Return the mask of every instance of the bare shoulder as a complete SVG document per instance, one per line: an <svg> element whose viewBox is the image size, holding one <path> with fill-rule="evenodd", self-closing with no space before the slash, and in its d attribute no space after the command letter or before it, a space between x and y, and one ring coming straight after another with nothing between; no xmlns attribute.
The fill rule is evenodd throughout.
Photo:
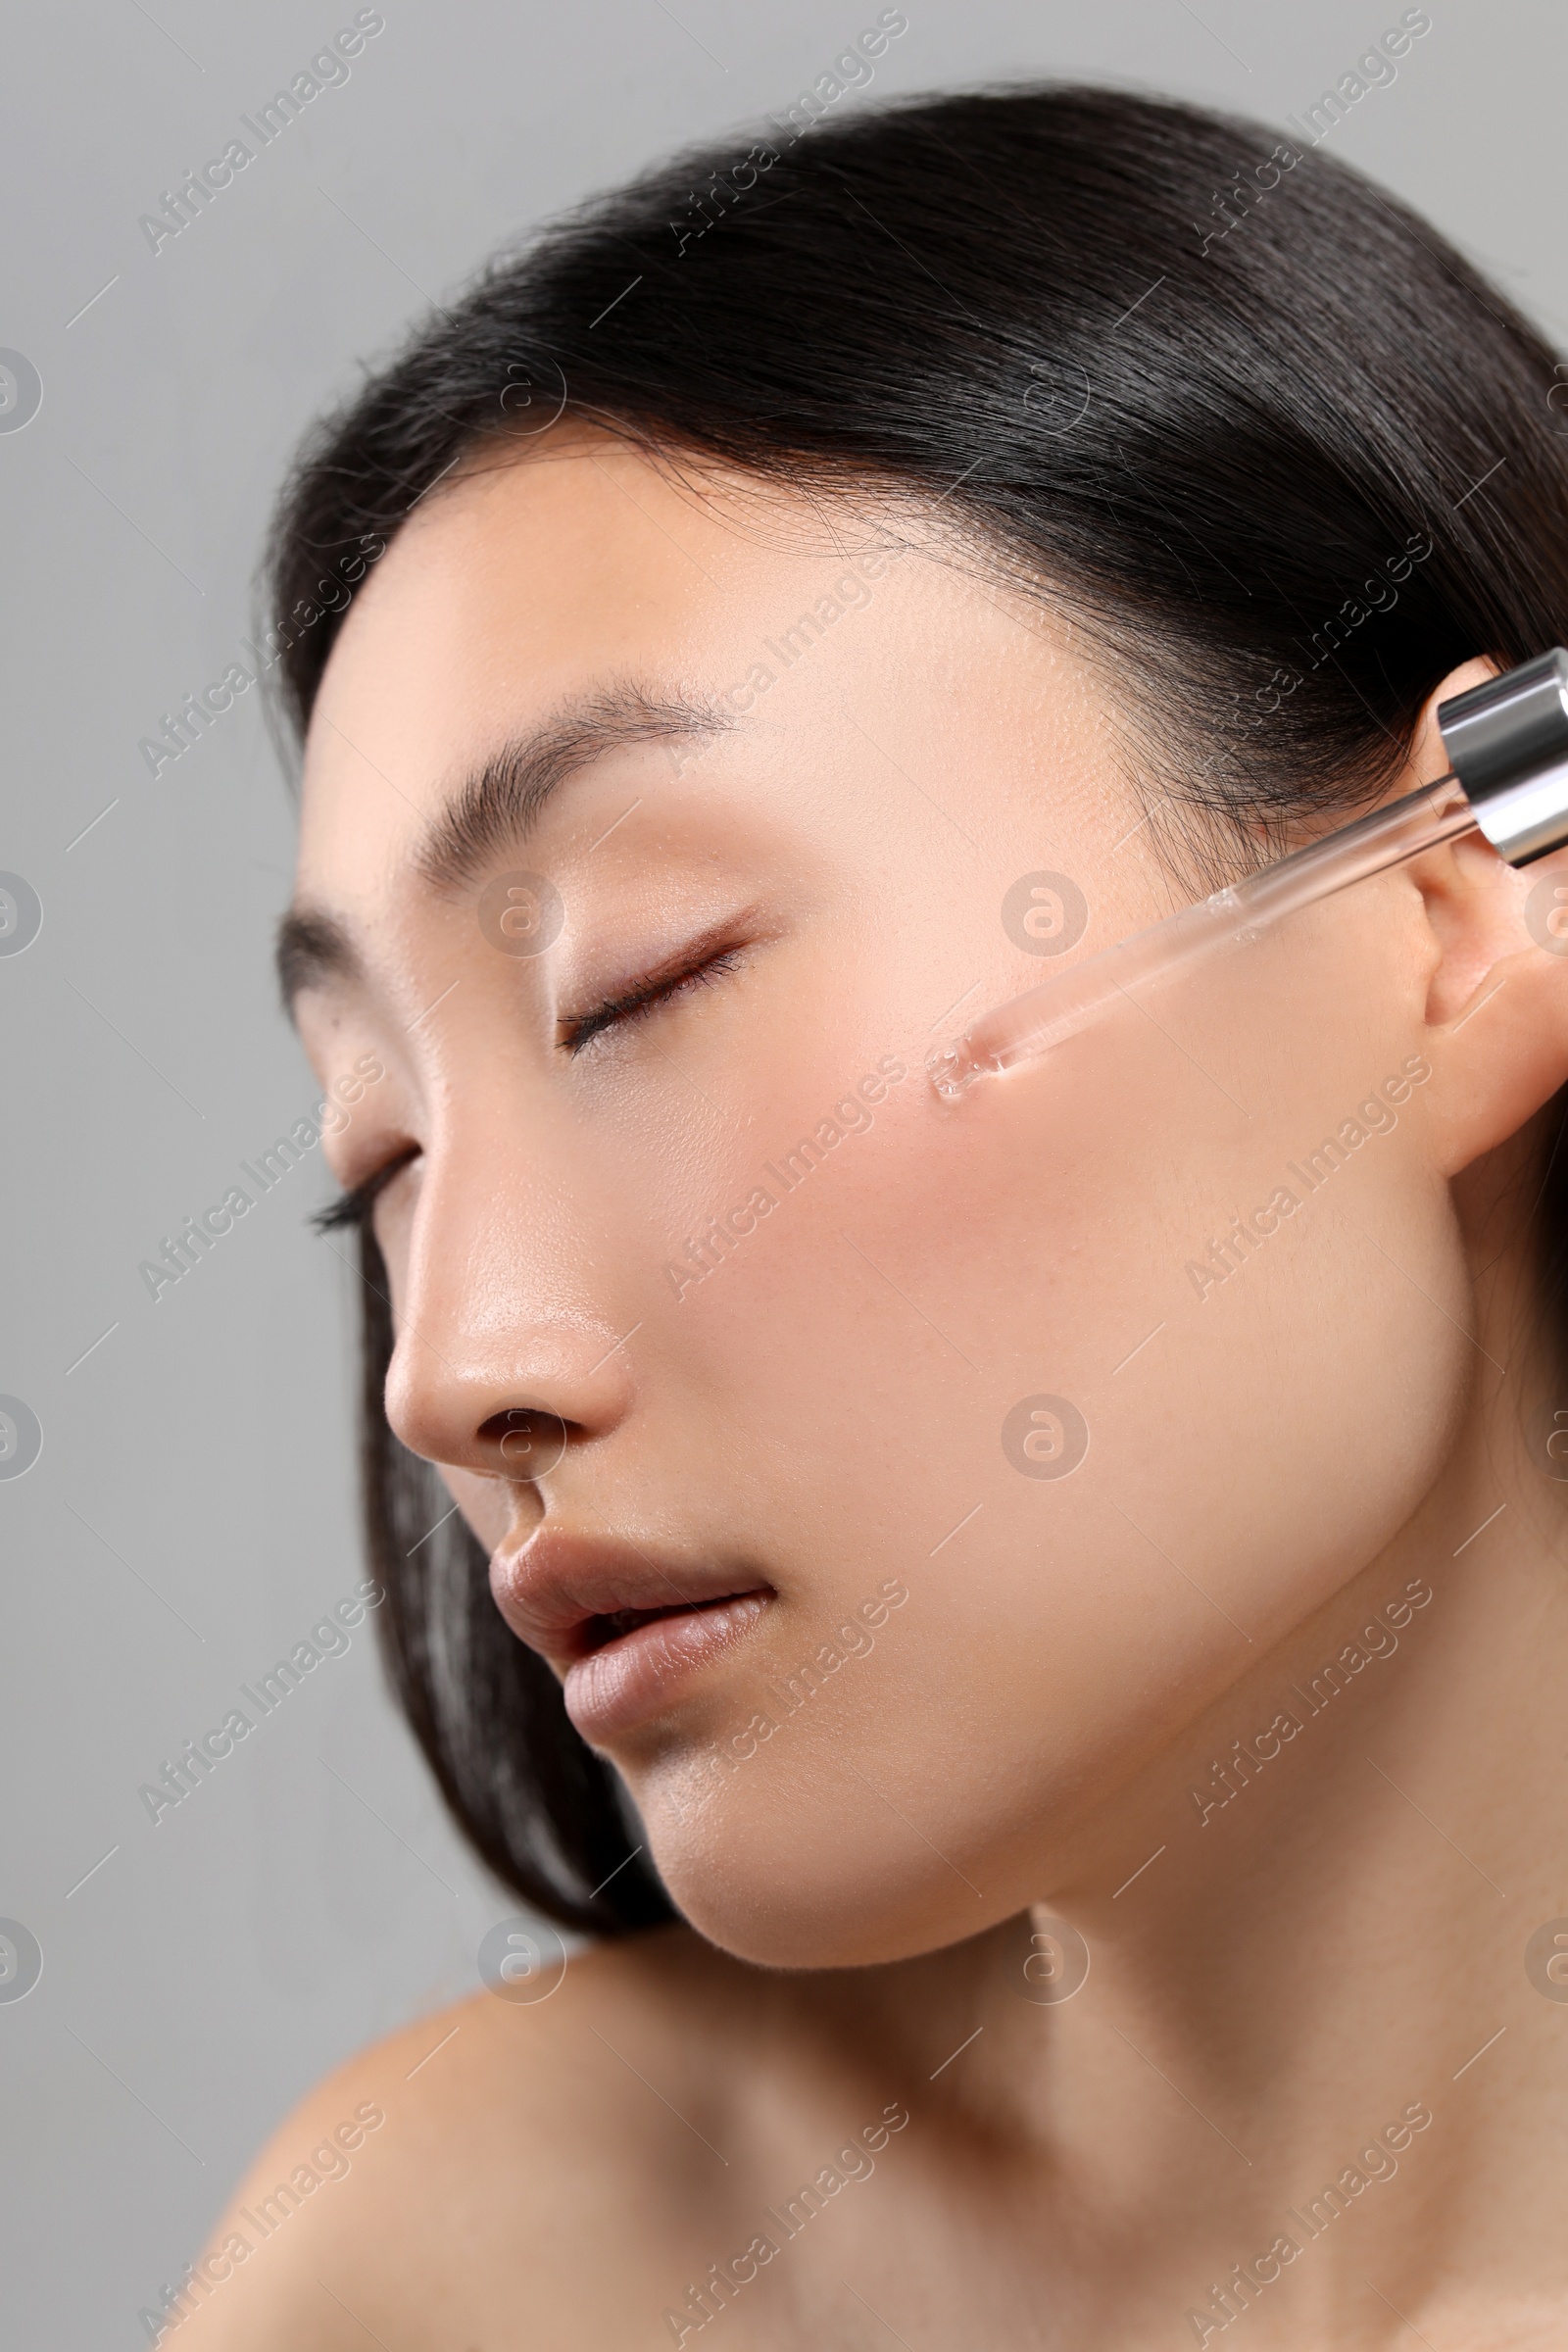
<svg viewBox="0 0 1568 2352"><path fill-rule="evenodd" d="M164 2342L198 2352L358 2352L377 2338L392 2352L440 2343L459 2352L524 2341L545 2325L561 2344L612 2342L632 2314L616 2307L645 2251L652 2262L695 2185L701 2195L726 2123L718 2043L753 2032L771 1980L721 1954L685 1928L667 1928L577 1956L548 1999L512 2001L484 1991L368 2047L318 2084L262 2150L196 2270ZM614 2267L602 2261L605 2213L614 2214ZM662 2216L661 2182L674 2201Z"/></svg>

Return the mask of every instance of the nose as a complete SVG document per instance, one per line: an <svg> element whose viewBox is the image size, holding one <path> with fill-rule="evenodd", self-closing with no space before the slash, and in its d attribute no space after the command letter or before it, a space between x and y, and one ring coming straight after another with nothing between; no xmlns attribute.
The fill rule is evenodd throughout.
<svg viewBox="0 0 1568 2352"><path fill-rule="evenodd" d="M517 1482L546 1479L573 1449L612 1432L631 1410L632 1381L624 1341L637 1317L629 1313L621 1330L603 1299L589 1296L581 1270L596 1253L575 1246L562 1213L546 1213L537 1189L510 1193L474 1153L466 1170L428 1162L412 1234L385 1391L386 1418L410 1449L437 1463Z"/></svg>

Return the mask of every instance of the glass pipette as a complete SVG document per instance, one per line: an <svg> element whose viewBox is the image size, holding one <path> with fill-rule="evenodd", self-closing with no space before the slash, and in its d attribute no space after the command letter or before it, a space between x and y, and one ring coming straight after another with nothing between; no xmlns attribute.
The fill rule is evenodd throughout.
<svg viewBox="0 0 1568 2352"><path fill-rule="evenodd" d="M1568 651L1558 648L1439 706L1438 723L1452 770L1446 775L1092 956L985 1014L952 1047L931 1054L927 1066L939 1094L954 1099L975 1080L1034 1060L1127 996L1134 987L1227 946L1246 944L1282 916L1450 840L1477 831L1510 863L1521 866L1568 843Z"/></svg>

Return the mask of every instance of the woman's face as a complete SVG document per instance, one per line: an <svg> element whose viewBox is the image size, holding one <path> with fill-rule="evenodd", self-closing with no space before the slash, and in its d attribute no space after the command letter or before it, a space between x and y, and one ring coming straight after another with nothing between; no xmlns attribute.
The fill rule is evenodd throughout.
<svg viewBox="0 0 1568 2352"><path fill-rule="evenodd" d="M707 485L700 496L609 439L556 440L431 495L367 581L335 646L310 733L300 880L303 1035L327 1088L369 1054L382 1068L328 1148L347 1187L402 1160L373 1206L398 1327L387 1403L398 1436L436 1463L492 1559L497 1605L564 1676L573 1720L626 1777L672 1897L713 1940L759 1960L819 1966L892 1958L952 1941L1067 1888L1091 1815L1137 1774L1180 1757L1202 1711L1388 1542L1434 1479L1470 1379L1462 1253L1432 1130L1425 1022L1436 951L1420 895L1405 876L1368 885L1111 1016L1039 1064L943 1103L922 1066L969 1018L1180 904L1126 778L1105 689L1064 621L793 492Z"/></svg>

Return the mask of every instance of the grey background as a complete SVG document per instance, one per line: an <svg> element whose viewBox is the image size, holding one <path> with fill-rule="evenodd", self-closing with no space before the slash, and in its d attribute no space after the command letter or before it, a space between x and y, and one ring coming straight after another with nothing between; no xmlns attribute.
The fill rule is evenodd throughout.
<svg viewBox="0 0 1568 2352"><path fill-rule="evenodd" d="M28 356L45 385L40 414L0 440L7 743L0 859L40 893L44 928L24 955L1 958L6 1276L0 1381L41 1416L45 1450L26 1478L0 1483L5 1831L0 1905L40 1938L45 1973L25 2001L0 2005L5 2341L39 2352L142 2343L136 2313L188 2262L256 2144L320 2072L369 2037L473 1986L482 1934L514 1906L462 1852L381 1687L368 1626L156 1828L136 1791L355 1585L349 1271L301 1222L329 1191L318 1152L155 1305L136 1268L311 1103L314 1086L271 997L269 938L289 888L291 806L252 692L155 782L136 748L182 696L220 676L251 626L251 575L271 494L301 428L497 242L680 143L787 105L878 12L877 0L572 1L386 0L386 30L187 230L154 257L136 223L184 170L206 160L355 12L275 0L264 9L126 1L13 15L0 169L9 237L0 342ZM1543 0L1432 0L1433 28L1332 134L1332 146L1406 195L1568 347L1568 297L1557 193L1568 17ZM1395 0L908 0L909 30L885 55L870 95L1025 74L1086 75L1196 97L1279 122L1310 104L1400 12Z"/></svg>

